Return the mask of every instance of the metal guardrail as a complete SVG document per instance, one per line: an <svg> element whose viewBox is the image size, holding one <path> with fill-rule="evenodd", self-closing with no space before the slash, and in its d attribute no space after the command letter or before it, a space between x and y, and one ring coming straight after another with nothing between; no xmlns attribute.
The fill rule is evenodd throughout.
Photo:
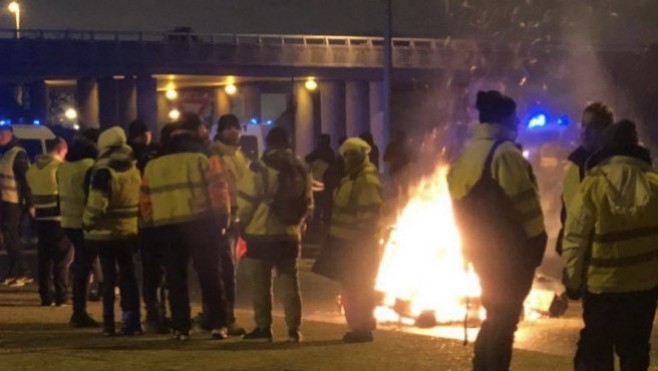
<svg viewBox="0 0 658 371"><path fill-rule="evenodd" d="M117 31L79 30L63 30L21 29L19 33L14 29L0 29L0 39L58 40L83 41L145 42L182 42L220 44L224 45L287 46L336 46L359 47L382 47L384 40L380 37L342 36L277 34L205 34L182 32L139 32ZM449 43L449 39L411 38L393 38L393 46L399 48L415 48L434 49Z"/></svg>

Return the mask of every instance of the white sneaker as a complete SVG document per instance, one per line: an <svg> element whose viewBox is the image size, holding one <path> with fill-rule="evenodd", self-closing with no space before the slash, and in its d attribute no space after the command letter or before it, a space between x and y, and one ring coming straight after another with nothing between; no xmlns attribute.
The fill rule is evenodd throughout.
<svg viewBox="0 0 658 371"><path fill-rule="evenodd" d="M7 277L8 278L4 278L1 282L0 280L0 285L7 286L14 282L15 278Z"/></svg>
<svg viewBox="0 0 658 371"><path fill-rule="evenodd" d="M18 278L14 280L7 286L14 288L23 287L26 285L26 281L25 278Z"/></svg>
<svg viewBox="0 0 658 371"><path fill-rule="evenodd" d="M228 338L229 337L228 333L228 329L226 327L222 327L218 329L213 329L211 332L211 338L217 340L224 340Z"/></svg>

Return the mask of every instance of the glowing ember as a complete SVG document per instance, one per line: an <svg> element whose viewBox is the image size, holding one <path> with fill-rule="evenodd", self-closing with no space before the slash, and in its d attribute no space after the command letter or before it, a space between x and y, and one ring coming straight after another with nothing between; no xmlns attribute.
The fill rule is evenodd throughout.
<svg viewBox="0 0 658 371"><path fill-rule="evenodd" d="M416 318L423 313L433 312L437 322L442 323L463 321L466 309L466 298L479 298L480 289L477 277L465 263L462 256L460 237L453 218L451 202L446 179L448 166L440 166L432 177L422 181L413 192L413 196L400 215L385 247L384 255L378 273L376 289L385 294L384 305L377 308L375 315L380 322L409 322L409 318ZM481 316L476 312L475 317Z"/></svg>

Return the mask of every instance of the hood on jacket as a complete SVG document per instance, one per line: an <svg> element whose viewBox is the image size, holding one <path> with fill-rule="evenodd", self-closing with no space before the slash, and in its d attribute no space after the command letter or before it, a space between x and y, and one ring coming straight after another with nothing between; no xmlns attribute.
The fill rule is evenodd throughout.
<svg viewBox="0 0 658 371"><path fill-rule="evenodd" d="M280 170L286 166L299 164L299 162L291 148L272 148L265 151L262 158L263 162L267 165L277 170Z"/></svg>
<svg viewBox="0 0 658 371"><path fill-rule="evenodd" d="M182 131L172 136L168 144L163 150L163 154L186 153L201 153L209 156L210 152L204 140L192 133Z"/></svg>
<svg viewBox="0 0 658 371"><path fill-rule="evenodd" d="M653 194L652 186L649 180L648 173L653 171L650 165L639 159L627 156L615 156L610 158L592 171L592 175L597 175L603 177L604 181L604 187L606 199L610 207L611 212L615 215L626 216L637 216L647 207Z"/></svg>
<svg viewBox="0 0 658 371"><path fill-rule="evenodd" d="M47 166L54 161L55 161L55 157L50 154L43 154L37 156L34 164L38 169L42 169Z"/></svg>
<svg viewBox="0 0 658 371"><path fill-rule="evenodd" d="M215 140L211 145L211 149L213 152L218 154L222 156L234 156L240 147L239 145L233 145L227 144L219 140Z"/></svg>
<svg viewBox="0 0 658 371"><path fill-rule="evenodd" d="M100 154L100 157L104 157L104 155L108 152L126 147L126 148L130 149L127 145L127 139L125 133L123 129L115 126L104 131L100 134L98 141L98 146Z"/></svg>

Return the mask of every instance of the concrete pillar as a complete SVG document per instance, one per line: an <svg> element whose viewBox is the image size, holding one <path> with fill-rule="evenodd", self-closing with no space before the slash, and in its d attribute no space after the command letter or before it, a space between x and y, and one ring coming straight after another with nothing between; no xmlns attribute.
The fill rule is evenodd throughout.
<svg viewBox="0 0 658 371"><path fill-rule="evenodd" d="M220 117L225 114L231 113L231 100L229 95L225 91L223 87L215 89L214 100L214 110L213 125L216 124L219 118Z"/></svg>
<svg viewBox="0 0 658 371"><path fill-rule="evenodd" d="M121 126L127 128L128 123L136 119L137 115L136 88L136 82L133 76L127 76L122 79L117 81L118 87L118 121Z"/></svg>
<svg viewBox="0 0 658 371"><path fill-rule="evenodd" d="M44 80L41 80L30 83L29 87L30 105L30 110L35 117L43 123L45 123L48 117L48 106L49 102L48 95L48 89L47 85Z"/></svg>
<svg viewBox="0 0 658 371"><path fill-rule="evenodd" d="M136 102L137 118L142 119L151 130L154 138L159 138L158 115L158 105L157 84L157 80L150 76L138 76L136 80Z"/></svg>
<svg viewBox="0 0 658 371"><path fill-rule="evenodd" d="M119 125L118 104L118 85L116 80L111 76L107 77L98 78L98 89L99 113L100 129L103 130L110 128L110 127Z"/></svg>
<svg viewBox="0 0 658 371"><path fill-rule="evenodd" d="M337 148L340 138L346 136L345 115L345 95L344 84L339 81L322 81L320 84L320 95L321 129L322 133L329 134L332 140L332 147Z"/></svg>
<svg viewBox="0 0 658 371"><path fill-rule="evenodd" d="M374 141L380 150L380 157L379 161L382 165L384 151L390 140L390 128L385 123L385 97L384 90L385 86L382 81L374 81L370 83L370 89L369 93L370 97L370 102L369 106L370 112L370 131L372 132Z"/></svg>
<svg viewBox="0 0 658 371"><path fill-rule="evenodd" d="M240 90L242 94L243 100L243 114L241 118L244 123L255 117L258 121L262 120L261 113L261 94L260 89L257 85L253 84L249 84L241 87Z"/></svg>
<svg viewBox="0 0 658 371"><path fill-rule="evenodd" d="M348 137L352 137L357 136L366 131L369 131L369 86L367 81L348 81L346 84L345 103L346 101L346 131Z"/></svg>
<svg viewBox="0 0 658 371"><path fill-rule="evenodd" d="M315 139L313 116L313 98L311 93L305 87L303 82L299 82L294 85L295 102L296 102L294 143L295 147L295 151L298 156L304 156L312 151Z"/></svg>
<svg viewBox="0 0 658 371"><path fill-rule="evenodd" d="M76 96L78 111L78 120L81 125L90 128L99 128L99 110L98 87L95 79L90 77L85 77L77 80Z"/></svg>

